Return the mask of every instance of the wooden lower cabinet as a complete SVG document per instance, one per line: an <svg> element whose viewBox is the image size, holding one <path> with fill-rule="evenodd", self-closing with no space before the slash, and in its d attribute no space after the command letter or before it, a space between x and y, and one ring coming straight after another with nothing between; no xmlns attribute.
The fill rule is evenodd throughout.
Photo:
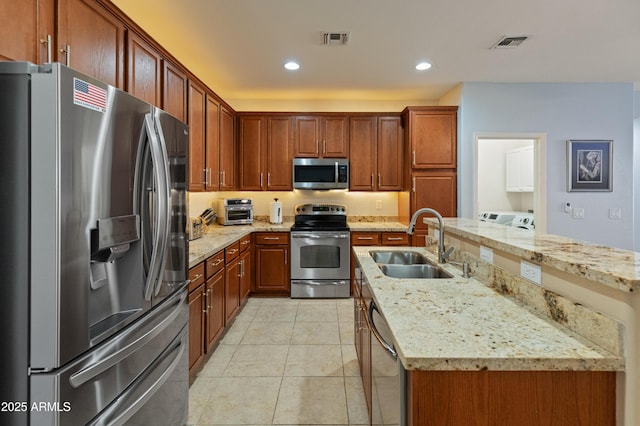
<svg viewBox="0 0 640 426"><path fill-rule="evenodd" d="M251 250L247 250L242 252L240 256L240 275L239 292L240 306L247 300L251 290L251 284L253 280L252 258L252 254Z"/></svg>
<svg viewBox="0 0 640 426"><path fill-rule="evenodd" d="M225 270L220 270L213 276L207 280L205 289L206 293L205 322L205 353L209 353L215 344L218 338L222 335L225 326L224 303L224 294Z"/></svg>
<svg viewBox="0 0 640 426"><path fill-rule="evenodd" d="M193 291L189 293L188 299L189 309L189 368L190 374L198 368L204 355L204 332L205 322L204 310L205 287L203 283Z"/></svg>
<svg viewBox="0 0 640 426"><path fill-rule="evenodd" d="M616 372L572 371L429 371L409 370L407 374L407 410L408 426L466 426L470 425L485 426L533 426L546 425L569 426L612 426L616 424Z"/></svg>
<svg viewBox="0 0 640 426"><path fill-rule="evenodd" d="M240 305L240 262L239 258L236 258L226 265L225 284L225 318L228 323L236 314Z"/></svg>
<svg viewBox="0 0 640 426"><path fill-rule="evenodd" d="M276 293L280 294L289 293L290 289L290 271L289 248L289 233L274 233L257 233L255 238L255 257L256 261L255 270L255 281L253 290L259 293Z"/></svg>

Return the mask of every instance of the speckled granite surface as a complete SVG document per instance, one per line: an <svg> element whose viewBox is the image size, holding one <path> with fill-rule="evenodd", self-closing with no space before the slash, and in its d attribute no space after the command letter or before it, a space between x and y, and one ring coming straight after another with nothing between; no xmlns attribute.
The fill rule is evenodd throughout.
<svg viewBox="0 0 640 426"><path fill-rule="evenodd" d="M474 219L452 218L444 220L445 231L495 249L505 251L540 265L545 265L575 275L627 292L640 291L640 253L574 240L569 238L483 222ZM424 218L425 223L437 227L437 221L430 218Z"/></svg>
<svg viewBox="0 0 640 426"><path fill-rule="evenodd" d="M454 274L453 279L395 279L384 276L368 252L375 249L410 250L418 251L435 260L434 255L422 249L410 248L370 247L358 247L354 250L380 309L387 320L394 337L400 360L407 369L451 370L571 370L624 371L624 358L606 351L567 329L562 328L550 321L533 313L516 302L499 294L475 279L462 278L460 270L450 265L443 268Z"/></svg>
<svg viewBox="0 0 640 426"><path fill-rule="evenodd" d="M284 217L284 223L279 225L270 224L267 217L257 217L252 225L244 225L224 226L216 224L208 228L203 237L189 242L189 266L190 268L196 265L240 238L253 232L289 232L293 222L293 217ZM364 217L358 216L348 223L352 231L389 232L406 232L407 226L392 220L373 220L377 217Z"/></svg>
<svg viewBox="0 0 640 426"><path fill-rule="evenodd" d="M215 225L208 227L205 233L202 237L195 240L189 241L189 268L193 267L205 260L210 256L246 235L256 232L289 232L293 222L287 222L277 225L262 221L254 221L253 225L235 225L231 226Z"/></svg>

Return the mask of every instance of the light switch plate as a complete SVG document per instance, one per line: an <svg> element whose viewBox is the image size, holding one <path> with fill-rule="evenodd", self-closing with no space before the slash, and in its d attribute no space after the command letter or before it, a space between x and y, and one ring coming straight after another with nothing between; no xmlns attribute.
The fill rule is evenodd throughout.
<svg viewBox="0 0 640 426"><path fill-rule="evenodd" d="M521 276L526 279L535 283L536 284L541 286L541 267L538 265L532 264L528 262L521 261Z"/></svg>
<svg viewBox="0 0 640 426"><path fill-rule="evenodd" d="M573 218L576 219L584 219L585 217L585 213L584 208L575 208L574 206L573 211Z"/></svg>
<svg viewBox="0 0 640 426"><path fill-rule="evenodd" d="M481 245L480 248L480 259L485 262L492 264L493 264L493 250L490 248Z"/></svg>

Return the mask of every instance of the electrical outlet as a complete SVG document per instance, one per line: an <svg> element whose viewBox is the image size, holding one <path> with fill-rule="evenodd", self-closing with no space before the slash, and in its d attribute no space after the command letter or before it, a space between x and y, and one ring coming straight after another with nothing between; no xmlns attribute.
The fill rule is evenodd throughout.
<svg viewBox="0 0 640 426"><path fill-rule="evenodd" d="M573 218L576 219L584 219L585 215L585 213L584 208L575 208L574 206L573 211Z"/></svg>
<svg viewBox="0 0 640 426"><path fill-rule="evenodd" d="M522 277L535 283L536 284L541 286L541 268L539 265L535 265L521 260L521 275Z"/></svg>
<svg viewBox="0 0 640 426"><path fill-rule="evenodd" d="M382 208L382 200L376 200L375 205L377 210L381 210Z"/></svg>
<svg viewBox="0 0 640 426"><path fill-rule="evenodd" d="M610 208L609 211L609 218L612 219L621 219L621 208Z"/></svg>
<svg viewBox="0 0 640 426"><path fill-rule="evenodd" d="M488 263L493 264L493 250L490 248L481 245L480 248L480 259Z"/></svg>

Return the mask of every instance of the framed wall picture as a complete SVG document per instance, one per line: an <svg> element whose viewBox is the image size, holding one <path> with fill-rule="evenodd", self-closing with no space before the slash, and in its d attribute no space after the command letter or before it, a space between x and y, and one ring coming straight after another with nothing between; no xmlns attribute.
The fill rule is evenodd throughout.
<svg viewBox="0 0 640 426"><path fill-rule="evenodd" d="M568 176L567 183L569 192L585 191L589 192L594 191L612 191L612 140L567 140L567 172Z"/></svg>

